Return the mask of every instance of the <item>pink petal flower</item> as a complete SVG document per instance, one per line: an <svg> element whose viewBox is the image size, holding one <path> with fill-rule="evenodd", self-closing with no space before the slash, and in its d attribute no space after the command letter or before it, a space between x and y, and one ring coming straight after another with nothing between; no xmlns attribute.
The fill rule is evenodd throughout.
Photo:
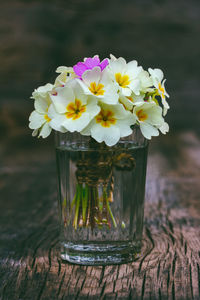
<svg viewBox="0 0 200 300"><path fill-rule="evenodd" d="M82 62L78 62L73 68L73 69L77 76L78 75L80 78L84 72L88 69L84 63Z"/></svg>
<svg viewBox="0 0 200 300"><path fill-rule="evenodd" d="M97 55L92 58L86 58L86 61L85 59L84 63L88 68L89 69L93 69L94 67L99 65L100 61L98 56Z"/></svg>
<svg viewBox="0 0 200 300"><path fill-rule="evenodd" d="M99 65L102 71L104 70L102 69L105 69L109 63L108 59L107 58L103 60Z"/></svg>
<svg viewBox="0 0 200 300"><path fill-rule="evenodd" d="M90 57L85 59L84 62L78 62L73 68L74 71L77 76L81 79L83 74L86 70L91 70L95 67L97 66L101 68L101 72L102 71L107 67L108 63L109 63L107 58L100 62L99 56L97 55L96 55L92 58Z"/></svg>

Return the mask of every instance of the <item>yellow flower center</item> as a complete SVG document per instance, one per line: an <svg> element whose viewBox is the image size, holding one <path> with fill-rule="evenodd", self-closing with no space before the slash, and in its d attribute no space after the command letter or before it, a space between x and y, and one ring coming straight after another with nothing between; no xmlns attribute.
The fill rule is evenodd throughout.
<svg viewBox="0 0 200 300"><path fill-rule="evenodd" d="M47 114L45 114L44 117L47 122L50 122L51 120Z"/></svg>
<svg viewBox="0 0 200 300"><path fill-rule="evenodd" d="M102 127L110 127L110 126L115 124L116 122L116 118L114 118L114 113L112 111L108 110L104 110L102 109L98 115L96 117L96 122L101 124Z"/></svg>
<svg viewBox="0 0 200 300"><path fill-rule="evenodd" d="M100 84L96 85L96 82L92 82L90 85L89 89L93 94L97 96L100 95L104 95L104 91L105 92L103 89L104 85L99 83Z"/></svg>
<svg viewBox="0 0 200 300"><path fill-rule="evenodd" d="M142 110L144 109L141 109L137 111L136 114L139 120L140 121L144 121L148 118L147 114Z"/></svg>
<svg viewBox="0 0 200 300"><path fill-rule="evenodd" d="M162 95L162 98L165 98L165 94L164 96L165 91L160 82L158 85L158 88Z"/></svg>
<svg viewBox="0 0 200 300"><path fill-rule="evenodd" d="M65 116L68 118L72 118L70 119L75 120L79 118L80 116L81 118L82 112L83 114L86 110L86 105L82 105L81 101L77 99L75 99L75 103L72 102L68 104L67 108L66 106L67 112L66 111Z"/></svg>
<svg viewBox="0 0 200 300"><path fill-rule="evenodd" d="M129 76L127 75L121 75L121 73L116 73L115 76L115 78L120 87L125 88L130 84Z"/></svg>

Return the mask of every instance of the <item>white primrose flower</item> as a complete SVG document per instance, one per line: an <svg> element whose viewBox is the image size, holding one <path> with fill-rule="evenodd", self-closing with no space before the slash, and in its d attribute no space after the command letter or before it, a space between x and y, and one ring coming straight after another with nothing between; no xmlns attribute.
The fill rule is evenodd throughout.
<svg viewBox="0 0 200 300"><path fill-rule="evenodd" d="M118 59L112 54L110 54L110 58L113 62L114 61Z"/></svg>
<svg viewBox="0 0 200 300"><path fill-rule="evenodd" d="M137 119L137 123L139 124L141 131L145 138L149 139L153 136L158 136L159 134L158 128L163 128L163 132L165 130L164 127L164 120L162 116L162 108L157 105L153 102L150 103L148 102L144 103L141 103L141 104L134 107L133 112Z"/></svg>
<svg viewBox="0 0 200 300"><path fill-rule="evenodd" d="M116 84L114 84L111 78L107 68L105 68L102 72L100 68L100 67L97 66L90 70L86 70L83 74L82 76L82 80L78 80L79 83L82 87L86 95L91 95L97 98L101 101L108 104L117 104L118 100L119 97L117 92L118 88Z"/></svg>
<svg viewBox="0 0 200 300"><path fill-rule="evenodd" d="M142 70L138 76L138 78L140 81L140 93L144 94L144 93L153 91L152 87L153 85L153 81L148 72L144 70Z"/></svg>
<svg viewBox="0 0 200 300"><path fill-rule="evenodd" d="M164 80L163 81L164 76L162 70L158 69L153 69L149 68L148 70L151 76L154 87L155 85L156 91L161 98L162 99L163 109L163 115L165 116L169 107L169 106L166 100L166 97L169 97L168 93L166 91L165 87L165 83L166 79Z"/></svg>
<svg viewBox="0 0 200 300"><path fill-rule="evenodd" d="M108 68L110 71L112 75L113 80L117 83L120 93L124 95L125 96L130 96L133 91L136 95L140 95L140 81L138 77L141 71L142 71L142 67L138 66L138 64L136 60L126 63L125 59L121 57L117 59L115 57L111 56L111 57Z"/></svg>
<svg viewBox="0 0 200 300"><path fill-rule="evenodd" d="M53 89L53 85L49 83L46 84L46 85L38 87L37 90L36 88L32 94L32 97L30 98L35 99L38 100L36 99L46 98L48 92L52 90Z"/></svg>
<svg viewBox="0 0 200 300"><path fill-rule="evenodd" d="M61 66L56 69L56 73L60 73L56 79L55 82L55 87L59 87L59 86L61 87L65 85L65 83L72 79L76 77L76 73L75 75L73 68L71 67Z"/></svg>
<svg viewBox="0 0 200 300"><path fill-rule="evenodd" d="M133 107L136 105L140 105L141 103L145 103L144 100L144 95L140 94L142 95L136 95L133 93L129 96L125 96L121 94L120 94L119 98L119 102L123 105L126 110L132 111Z"/></svg>
<svg viewBox="0 0 200 300"><path fill-rule="evenodd" d="M68 131L72 132L76 131L81 132L89 123L99 112L101 108L97 104L97 100L91 98L86 95L84 95L83 91L77 81L70 81L69 84L64 87L60 87L55 89L56 94L55 92L51 97L53 105L50 106L49 111L49 115L51 119L50 123L53 129L60 131Z"/></svg>
<svg viewBox="0 0 200 300"><path fill-rule="evenodd" d="M74 71L72 67L60 66L56 69L56 73L67 73L74 74Z"/></svg>
<svg viewBox="0 0 200 300"><path fill-rule="evenodd" d="M166 122L162 122L164 123L159 127L159 129L163 134L167 134L165 133L169 132L169 126Z"/></svg>
<svg viewBox="0 0 200 300"><path fill-rule="evenodd" d="M31 114L29 118L30 123L29 124L29 128L34 129L32 135L35 136L39 133L38 137L42 136L41 137L45 138L50 134L52 129L50 125L51 118L49 116L49 108L51 104L51 100L49 96L49 85L45 92L44 93L44 89L40 89L40 91L37 90L36 95L33 96L37 98L36 99L34 103L35 109Z"/></svg>
<svg viewBox="0 0 200 300"><path fill-rule="evenodd" d="M59 73L53 85L49 83L34 90L31 98L35 99L34 105L35 109L31 114L29 118L29 126L33 131L32 135L45 138L50 134L52 129L62 132L72 132L76 131L83 135L90 135L99 143L104 142L109 146L113 146L118 142L120 138L130 135L132 131L131 125L138 124L144 137L150 140L152 136L159 136L159 131L165 134L169 131L169 127L162 117L166 115L169 106L166 100L169 96L166 91L163 72L159 69L153 69L149 68L147 72L134 60L127 63L125 59L121 57L117 58L111 54L110 59L105 58L101 62L98 55L86 58L72 67L61 66L57 68L56 72Z"/></svg>
<svg viewBox="0 0 200 300"><path fill-rule="evenodd" d="M91 135L98 143L105 142L109 146L113 146L118 142L120 138L130 135L132 132L130 126L136 123L136 118L129 112L125 110L122 104L110 105L104 103L100 103L101 110L90 123L81 133L84 135Z"/></svg>

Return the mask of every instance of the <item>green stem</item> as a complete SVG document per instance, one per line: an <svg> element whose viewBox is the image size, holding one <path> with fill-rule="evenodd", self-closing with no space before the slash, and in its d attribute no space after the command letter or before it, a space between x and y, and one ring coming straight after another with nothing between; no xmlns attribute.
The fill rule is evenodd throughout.
<svg viewBox="0 0 200 300"><path fill-rule="evenodd" d="M77 188L77 190L76 194L77 194L76 198L76 202L75 215L73 225L76 230L77 228L77 226L79 214L80 200L80 195L81 197L80 192L81 187L78 183Z"/></svg>
<svg viewBox="0 0 200 300"><path fill-rule="evenodd" d="M86 226L89 226L90 224L90 220L91 216L90 218L91 210L91 203L90 192L90 188L87 184L87 213L86 222Z"/></svg>
<svg viewBox="0 0 200 300"><path fill-rule="evenodd" d="M75 205L77 196L78 185L77 183L76 191L75 195L71 203L70 211L70 215L71 214L73 206Z"/></svg>
<svg viewBox="0 0 200 300"><path fill-rule="evenodd" d="M107 210L112 220L114 226L116 229L117 225L115 219L113 215L110 207L109 202L106 191L106 189L107 188L103 187L103 196L104 202L106 199L106 204Z"/></svg>
<svg viewBox="0 0 200 300"><path fill-rule="evenodd" d="M86 215L88 200L88 186L86 185L84 189L82 186L82 211L83 223L85 226L86 220Z"/></svg>
<svg viewBox="0 0 200 300"><path fill-rule="evenodd" d="M79 224L81 226L86 226L90 225L93 231L95 224L102 225L101 222L110 226L109 219L111 219L114 226L116 229L117 225L110 206L109 201L107 194L106 186L103 187L103 200L101 204L98 194L98 188L96 187L86 185L78 183L76 186L76 192L74 197L71 203L70 210L70 214L68 224L69 224L72 214L73 207L75 206L75 213L74 217L73 226L76 230Z"/></svg>
<svg viewBox="0 0 200 300"><path fill-rule="evenodd" d="M116 229L117 225L116 222L111 210L108 199L107 200L107 208L113 223L113 224Z"/></svg>

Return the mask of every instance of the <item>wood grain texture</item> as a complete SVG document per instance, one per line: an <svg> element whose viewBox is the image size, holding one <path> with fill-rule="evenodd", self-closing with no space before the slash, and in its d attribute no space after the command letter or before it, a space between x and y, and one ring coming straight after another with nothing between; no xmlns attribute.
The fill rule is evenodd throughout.
<svg viewBox="0 0 200 300"><path fill-rule="evenodd" d="M148 165L148 172L146 190L144 237L141 257L136 262L117 266L93 267L78 266L62 263L58 255L59 251L58 238L55 165L53 152L44 147L39 147L39 142L29 145L23 153L18 150L13 158L7 148L1 149L5 159L1 164L0 173L0 188L1 192L0 215L0 300L77 299L118 299L200 299L200 176L199 172L200 164L200 137L192 131L156 138L151 144Z"/></svg>
<svg viewBox="0 0 200 300"><path fill-rule="evenodd" d="M0 300L113 299L162 299L183 300L200 299L200 134L199 128L200 113L197 102L200 90L199 81L199 51L200 47L199 22L200 2L196 0L150 0L124 0L97 0L35 1L11 0L1 2L0 19L0 32L1 36L0 53L1 64L0 73L1 98L0 111L0 293ZM44 141L31 138L31 131L27 129L28 116L33 108L33 102L28 100L33 89L48 82L53 82L57 65L72 65L82 57L96 54L98 52L102 58L110 53L130 59L137 59L145 68L149 66L163 69L167 79L167 89L171 97L170 105L172 108L167 117L171 124L171 133L175 129L190 130L153 139L150 150L146 191L144 237L141 257L136 262L119 266L93 267L75 266L68 264L63 264L59 258L56 182L56 174L52 138Z"/></svg>

